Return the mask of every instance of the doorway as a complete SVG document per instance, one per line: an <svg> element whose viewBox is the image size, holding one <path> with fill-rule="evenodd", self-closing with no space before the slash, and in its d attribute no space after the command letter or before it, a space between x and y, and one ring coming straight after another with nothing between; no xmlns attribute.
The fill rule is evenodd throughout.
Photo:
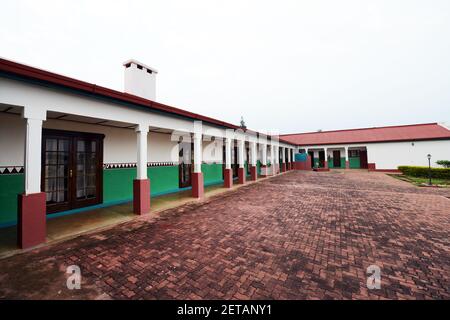
<svg viewBox="0 0 450 320"><path fill-rule="evenodd" d="M363 169L367 169L368 167L368 161L367 154L367 150L360 150L360 167Z"/></svg>
<svg viewBox="0 0 450 320"><path fill-rule="evenodd" d="M340 150L334 150L333 153L333 167L336 168L340 168L341 166L341 157Z"/></svg>
<svg viewBox="0 0 450 320"><path fill-rule="evenodd" d="M311 168L314 168L315 167L314 162L315 161L314 158L314 152L312 151L308 151L308 155L310 156Z"/></svg>
<svg viewBox="0 0 450 320"><path fill-rule="evenodd" d="M322 168L325 166L325 151L322 150L318 152L319 154L319 167Z"/></svg>
<svg viewBox="0 0 450 320"><path fill-rule="evenodd" d="M42 165L41 190L46 193L46 207L47 213L53 213L102 203L103 185L103 176L102 172L103 168L103 141L104 135L87 133L63 131L48 129L44 129L42 140Z"/></svg>
<svg viewBox="0 0 450 320"><path fill-rule="evenodd" d="M192 185L191 178L192 173L193 151L193 142L180 142L179 145L179 187L182 188L188 187Z"/></svg>

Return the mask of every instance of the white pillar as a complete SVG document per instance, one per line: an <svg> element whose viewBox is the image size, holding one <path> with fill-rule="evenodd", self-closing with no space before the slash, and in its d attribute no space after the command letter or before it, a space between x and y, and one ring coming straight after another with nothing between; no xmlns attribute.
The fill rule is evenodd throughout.
<svg viewBox="0 0 450 320"><path fill-rule="evenodd" d="M257 156L256 143L257 142L254 141L250 142L251 162L251 165L254 166L258 165L257 164Z"/></svg>
<svg viewBox="0 0 450 320"><path fill-rule="evenodd" d="M262 155L261 153L262 159L261 158L262 165L266 166L267 164L267 144L260 144L260 145L262 149Z"/></svg>
<svg viewBox="0 0 450 320"><path fill-rule="evenodd" d="M231 153L232 139L230 138L225 138L225 168L227 169L231 169Z"/></svg>
<svg viewBox="0 0 450 320"><path fill-rule="evenodd" d="M147 137L149 129L148 126L142 125L138 125L135 130L137 134L137 180L143 180L147 179L147 142Z"/></svg>
<svg viewBox="0 0 450 320"><path fill-rule="evenodd" d="M270 147L270 159L272 166L272 168L275 163L275 146L271 144Z"/></svg>
<svg viewBox="0 0 450 320"><path fill-rule="evenodd" d="M286 149L285 147L281 147L281 152L282 156L281 160L282 158L282 163L286 163L285 155Z"/></svg>
<svg viewBox="0 0 450 320"><path fill-rule="evenodd" d="M244 168L244 151L245 141L243 139L239 139L238 142L238 160L239 168Z"/></svg>
<svg viewBox="0 0 450 320"><path fill-rule="evenodd" d="M36 109L29 107L25 107L23 111L23 116L26 120L25 152L24 153L24 168L25 190L25 195L41 192L41 174L42 140L42 124L45 119L46 121L46 110Z"/></svg>
<svg viewBox="0 0 450 320"><path fill-rule="evenodd" d="M200 133L194 133L193 137L194 147L194 173L201 173L202 155L202 134Z"/></svg>

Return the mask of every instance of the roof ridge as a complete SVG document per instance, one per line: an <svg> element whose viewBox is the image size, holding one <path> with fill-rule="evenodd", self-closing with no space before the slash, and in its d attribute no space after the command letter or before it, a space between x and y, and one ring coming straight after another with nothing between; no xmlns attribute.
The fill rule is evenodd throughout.
<svg viewBox="0 0 450 320"><path fill-rule="evenodd" d="M377 129L395 128L404 127L422 126L435 125L440 125L436 122L432 122L434 123L421 123L417 124L397 125L388 126L372 127L361 128L347 129L330 130L324 131L308 132L281 134L278 136L287 136L300 135L313 134L330 133L335 132L356 131L366 130Z"/></svg>

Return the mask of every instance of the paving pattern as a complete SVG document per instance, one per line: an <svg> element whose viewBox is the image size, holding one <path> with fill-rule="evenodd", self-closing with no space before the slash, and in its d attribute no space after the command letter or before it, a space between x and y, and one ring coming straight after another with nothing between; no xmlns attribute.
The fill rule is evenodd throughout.
<svg viewBox="0 0 450 320"><path fill-rule="evenodd" d="M383 174L358 171L305 172L295 171L276 177L200 202L165 211L157 218L141 218L98 232L0 260L0 298L41 299L246 299L450 299L450 189L419 188ZM78 290L67 290L65 269L70 265L79 265L82 273L82 288ZM381 271L381 289L368 289L366 268L371 265L377 265Z"/></svg>

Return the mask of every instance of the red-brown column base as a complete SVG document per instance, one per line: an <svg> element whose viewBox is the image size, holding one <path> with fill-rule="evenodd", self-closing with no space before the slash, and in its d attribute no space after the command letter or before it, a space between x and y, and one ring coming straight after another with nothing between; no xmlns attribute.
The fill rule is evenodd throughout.
<svg viewBox="0 0 450 320"><path fill-rule="evenodd" d="M46 195L43 191L39 193L29 194L28 195L22 194L18 194L18 246L22 249L29 248L45 242L46 240Z"/></svg>
<svg viewBox="0 0 450 320"><path fill-rule="evenodd" d="M329 161L324 161L324 169L329 169L328 162Z"/></svg>
<svg viewBox="0 0 450 320"><path fill-rule="evenodd" d="M286 164L287 163L282 163L281 168L281 172L286 172L287 167Z"/></svg>
<svg viewBox="0 0 450 320"><path fill-rule="evenodd" d="M368 163L368 171L376 171L376 164L374 163Z"/></svg>
<svg viewBox="0 0 450 320"><path fill-rule="evenodd" d="M257 179L257 167L255 166L251 166L250 169L251 178L249 178L253 181L256 181Z"/></svg>
<svg viewBox="0 0 450 320"><path fill-rule="evenodd" d="M232 188L233 184L233 178L232 169L224 169L224 187L227 188Z"/></svg>
<svg viewBox="0 0 450 320"><path fill-rule="evenodd" d="M150 179L135 179L133 182L133 212L138 215L141 215L150 212Z"/></svg>
<svg viewBox="0 0 450 320"><path fill-rule="evenodd" d="M246 180L246 175L245 168L238 168L238 183L241 184L245 184Z"/></svg>
<svg viewBox="0 0 450 320"><path fill-rule="evenodd" d="M346 169L349 169L350 168L349 161L346 161Z"/></svg>
<svg viewBox="0 0 450 320"><path fill-rule="evenodd" d="M202 198L204 195L204 182L203 175L200 171L200 173L193 172L195 173L192 173L192 196L195 198Z"/></svg>

